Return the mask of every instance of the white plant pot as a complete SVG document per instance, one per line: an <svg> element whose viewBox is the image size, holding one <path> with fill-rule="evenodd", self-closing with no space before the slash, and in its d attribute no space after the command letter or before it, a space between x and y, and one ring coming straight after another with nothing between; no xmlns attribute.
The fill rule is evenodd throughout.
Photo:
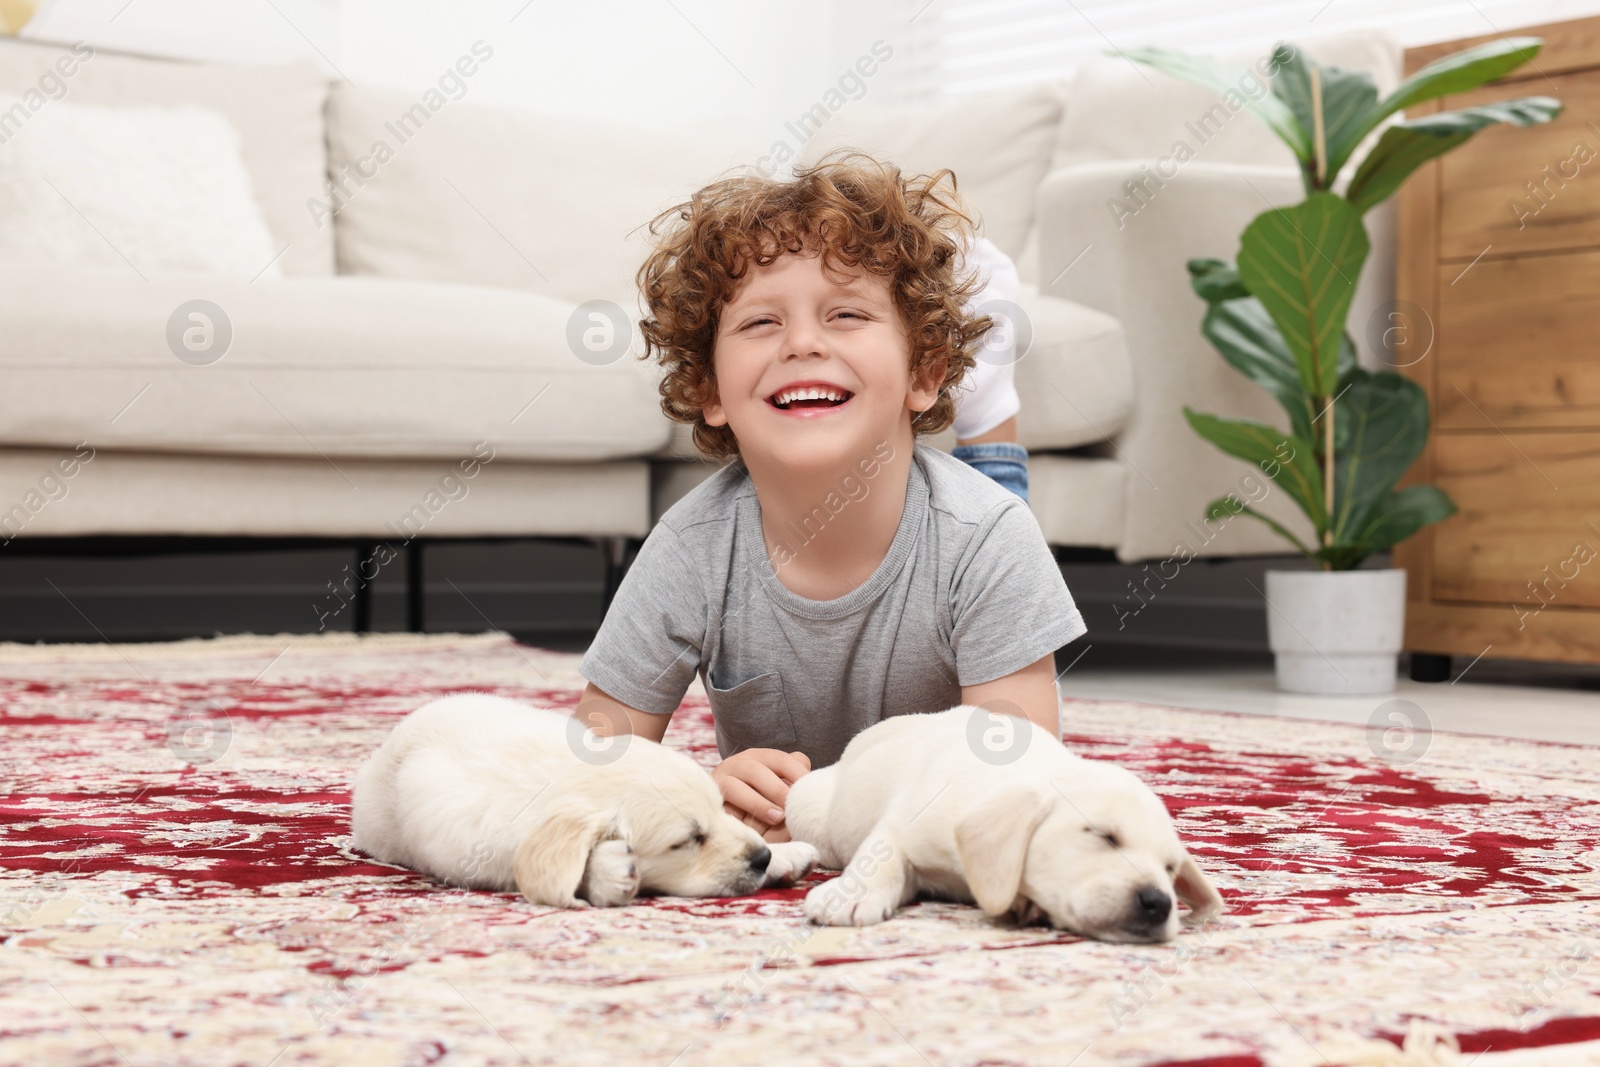
<svg viewBox="0 0 1600 1067"><path fill-rule="evenodd" d="M1403 640L1407 574L1403 568L1369 570L1331 571L1266 571L1269 644L1275 654L1277 686L1283 691L1325 695L1358 695L1388 693L1394 689Z"/></svg>

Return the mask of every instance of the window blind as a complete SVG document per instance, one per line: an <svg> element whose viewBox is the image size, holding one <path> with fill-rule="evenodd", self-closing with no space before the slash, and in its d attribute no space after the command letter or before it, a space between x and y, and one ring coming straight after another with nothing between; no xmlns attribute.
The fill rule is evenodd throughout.
<svg viewBox="0 0 1600 1067"><path fill-rule="evenodd" d="M1395 0L1236 0L1226 5L1187 0L895 0L904 34L894 43L905 61L900 93L907 100L921 100L1068 78L1080 63L1110 51L1152 45L1216 55L1262 50L1279 40L1372 28L1385 29L1406 46L1511 30L1521 26L1600 13L1598 0Z"/></svg>

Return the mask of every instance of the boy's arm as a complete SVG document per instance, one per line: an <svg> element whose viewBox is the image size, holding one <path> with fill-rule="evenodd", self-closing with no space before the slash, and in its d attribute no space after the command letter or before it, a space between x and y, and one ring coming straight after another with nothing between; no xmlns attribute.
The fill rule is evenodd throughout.
<svg viewBox="0 0 1600 1067"><path fill-rule="evenodd" d="M633 708L611 697L590 682L586 686L575 714L598 736L610 736L627 733L640 736L655 742L661 742L671 719L671 714L654 714Z"/></svg>
<svg viewBox="0 0 1600 1067"><path fill-rule="evenodd" d="M964 703L1004 710L1026 718L1060 738L1054 652L1086 634L1087 627L1068 590L1056 560L1027 504L1010 495L992 510L990 520L977 529L958 568L951 588L952 644Z"/></svg>
<svg viewBox="0 0 1600 1067"><path fill-rule="evenodd" d="M1032 664L1003 677L986 682L962 687L962 704L981 705L993 711L1014 714L1010 705L1020 709L1024 717L1046 729L1053 737L1060 738L1059 700L1055 682L1054 654L1050 653Z"/></svg>
<svg viewBox="0 0 1600 1067"><path fill-rule="evenodd" d="M599 735L632 734L660 742L681 699L696 674L706 639L707 612L702 580L690 551L673 527L663 520L653 527L619 585L594 638L577 668L586 683L576 714Z"/></svg>

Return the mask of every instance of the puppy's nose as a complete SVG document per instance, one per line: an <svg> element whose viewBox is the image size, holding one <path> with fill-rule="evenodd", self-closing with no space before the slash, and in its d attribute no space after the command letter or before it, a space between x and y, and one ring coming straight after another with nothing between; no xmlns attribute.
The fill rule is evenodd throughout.
<svg viewBox="0 0 1600 1067"><path fill-rule="evenodd" d="M1165 922L1171 912L1172 900L1165 892L1153 886L1146 886L1136 893L1137 914L1140 920L1152 925L1156 925Z"/></svg>
<svg viewBox="0 0 1600 1067"><path fill-rule="evenodd" d="M749 855L748 864L751 869L759 873L764 873L771 861L771 849L763 845Z"/></svg>

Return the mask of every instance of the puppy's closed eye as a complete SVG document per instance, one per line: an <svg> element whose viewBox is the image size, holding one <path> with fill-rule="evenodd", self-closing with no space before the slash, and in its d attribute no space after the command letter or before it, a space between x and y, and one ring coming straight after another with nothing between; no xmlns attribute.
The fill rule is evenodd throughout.
<svg viewBox="0 0 1600 1067"><path fill-rule="evenodd" d="M1102 830L1092 826L1086 826L1084 831L1096 834L1107 844L1113 848L1121 848L1121 841L1119 837L1115 832Z"/></svg>
<svg viewBox="0 0 1600 1067"><path fill-rule="evenodd" d="M691 846L700 847L706 843L707 839L707 835L702 831L697 828L693 834L684 840L670 847L674 851L680 850Z"/></svg>

